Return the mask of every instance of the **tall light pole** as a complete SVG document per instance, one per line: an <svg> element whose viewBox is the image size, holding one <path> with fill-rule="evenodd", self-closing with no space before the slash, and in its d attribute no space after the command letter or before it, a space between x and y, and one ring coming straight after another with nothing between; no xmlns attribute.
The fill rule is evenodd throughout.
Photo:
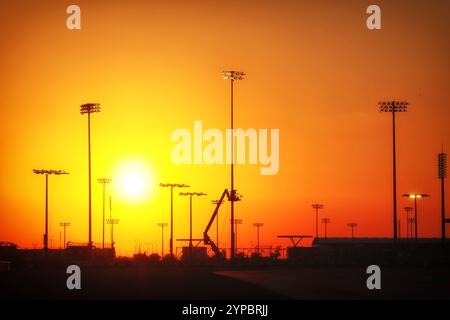
<svg viewBox="0 0 450 320"><path fill-rule="evenodd" d="M430 195L428 194L416 194L413 193L409 194L404 194L401 196L406 197L407 197L411 199L414 199L414 218L415 224L414 222L415 229L414 231L415 235L415 239L417 242L418 238L418 226L417 199L420 199L426 197L430 197Z"/></svg>
<svg viewBox="0 0 450 320"><path fill-rule="evenodd" d="M327 237L327 224L328 224L332 221L328 218L322 218L322 223L324 224L325 232L325 240Z"/></svg>
<svg viewBox="0 0 450 320"><path fill-rule="evenodd" d="M100 103L87 103L80 106L80 114L88 114L88 187L89 199L88 203L89 219L89 228L88 245L92 247L92 212L91 189L91 154L90 131L90 124L91 114L94 113L100 112Z"/></svg>
<svg viewBox="0 0 450 320"><path fill-rule="evenodd" d="M103 206L102 225L102 246L103 250L105 246L105 204L106 200L105 195L105 185L111 183L111 179L109 178L99 178L98 181L99 183L103 184Z"/></svg>
<svg viewBox="0 0 450 320"><path fill-rule="evenodd" d="M171 256L174 257L173 248L173 188L186 188L190 186L185 184L171 183L160 183L160 187L169 187L170 189L171 204L170 223L170 244L169 242Z"/></svg>
<svg viewBox="0 0 450 320"><path fill-rule="evenodd" d="M253 226L257 228L257 253L261 252L260 251L260 228L263 227L264 224L259 222L255 223L253 223Z"/></svg>
<svg viewBox="0 0 450 320"><path fill-rule="evenodd" d="M111 248L114 248L114 226L115 224L119 224L120 220L118 219L107 219L107 224L110 224L111 226Z"/></svg>
<svg viewBox="0 0 450 320"><path fill-rule="evenodd" d="M351 228L352 241L354 238L354 230L357 226L357 223L348 223L347 226Z"/></svg>
<svg viewBox="0 0 450 320"><path fill-rule="evenodd" d="M205 196L208 194L201 192L180 192L179 195L182 196L189 196L190 200L190 236L189 240L190 256L192 259L192 247L193 249L192 236L192 197L195 196Z"/></svg>
<svg viewBox="0 0 450 320"><path fill-rule="evenodd" d="M239 249L238 248L238 225L239 225L243 223L243 219L235 219L231 221L231 224L234 225L235 229L234 231L235 235L235 250Z"/></svg>
<svg viewBox="0 0 450 320"><path fill-rule="evenodd" d="M161 248L162 252L161 255L161 261L164 257L164 228L167 227L168 224L166 223L159 223L157 224L160 228L161 226L162 234Z"/></svg>
<svg viewBox="0 0 450 320"><path fill-rule="evenodd" d="M46 191L45 200L45 232L43 241L44 243L44 249L46 253L48 250L48 176L51 175L65 175L69 173L61 170L43 170L33 169L34 174L44 174L45 176L45 187Z"/></svg>
<svg viewBox="0 0 450 320"><path fill-rule="evenodd" d="M65 250L66 246L66 227L69 227L70 226L70 222L62 222L58 224L63 227L63 233L64 245L63 247Z"/></svg>
<svg viewBox="0 0 450 320"><path fill-rule="evenodd" d="M322 209L323 207L323 205L321 204L315 203L317 204L312 204L312 208L315 209L316 219L316 238L320 237L319 236L319 209Z"/></svg>
<svg viewBox="0 0 450 320"><path fill-rule="evenodd" d="M444 187L446 176L446 171L447 161L446 157L447 155L443 152L438 155L438 176L441 182L441 232L442 244L445 244L446 238L445 225L446 227L445 206L445 191Z"/></svg>
<svg viewBox="0 0 450 320"><path fill-rule="evenodd" d="M224 79L230 80L230 98L231 114L230 112L231 136L230 152L231 158L231 182L230 195L229 199L231 202L231 221L234 221L234 202L238 200L237 194L234 188L234 82L238 80L244 80L245 72L235 71L224 71L222 72ZM231 224L231 239L230 260L234 260L235 246L234 227L232 222Z"/></svg>
<svg viewBox="0 0 450 320"><path fill-rule="evenodd" d="M397 193L396 170L396 138L395 115L398 112L407 112L407 107L409 103L404 101L383 101L378 103L381 112L388 112L392 114L393 151L393 239L395 243L397 240Z"/></svg>
<svg viewBox="0 0 450 320"><path fill-rule="evenodd" d="M408 207L404 207L405 213L406 211L407 229L407 238L408 238L412 237L412 233L410 233L410 221L411 223L409 215L409 213L414 210L413 209L412 207L406 206Z"/></svg>

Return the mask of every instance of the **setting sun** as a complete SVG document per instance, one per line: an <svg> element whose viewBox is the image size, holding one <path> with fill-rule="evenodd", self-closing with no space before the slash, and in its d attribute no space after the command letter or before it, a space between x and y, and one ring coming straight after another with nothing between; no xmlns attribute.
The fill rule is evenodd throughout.
<svg viewBox="0 0 450 320"><path fill-rule="evenodd" d="M154 181L149 165L143 159L128 159L118 163L115 173L115 189L122 199L127 201L138 202L144 201L150 197L152 192Z"/></svg>

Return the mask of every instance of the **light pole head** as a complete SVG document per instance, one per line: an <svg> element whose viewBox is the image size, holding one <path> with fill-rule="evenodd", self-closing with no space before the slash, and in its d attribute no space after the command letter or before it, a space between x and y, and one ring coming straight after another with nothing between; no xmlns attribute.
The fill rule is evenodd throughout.
<svg viewBox="0 0 450 320"><path fill-rule="evenodd" d="M261 223L257 222L259 223L253 223L253 226L259 228L263 226L265 224Z"/></svg>
<svg viewBox="0 0 450 320"><path fill-rule="evenodd" d="M409 103L405 101L382 101L378 103L380 110L380 112L406 112L408 107Z"/></svg>
<svg viewBox="0 0 450 320"><path fill-rule="evenodd" d="M50 174L57 175L62 175L69 174L69 173L62 170L43 170L33 169L33 171L35 174L39 174L52 175Z"/></svg>
<svg viewBox="0 0 450 320"><path fill-rule="evenodd" d="M157 224L158 226L163 228L168 226L168 223L159 223Z"/></svg>
<svg viewBox="0 0 450 320"><path fill-rule="evenodd" d="M235 225L242 224L243 223L243 219L233 219L235 220L231 222L235 224Z"/></svg>
<svg viewBox="0 0 450 320"><path fill-rule="evenodd" d="M179 195L182 196L205 196L208 194L201 192L180 192Z"/></svg>
<svg viewBox="0 0 450 320"><path fill-rule="evenodd" d="M100 178L96 180L100 183L111 183L112 179L110 178Z"/></svg>
<svg viewBox="0 0 450 320"><path fill-rule="evenodd" d="M100 104L98 103L88 103L81 105L80 109L80 113L83 114L88 114L93 113L100 112Z"/></svg>
<svg viewBox="0 0 450 320"><path fill-rule="evenodd" d="M225 79L234 81L237 80L243 80L245 75L247 75L243 72L237 71L233 71L229 70L231 71L222 71L223 77Z"/></svg>
<svg viewBox="0 0 450 320"><path fill-rule="evenodd" d="M70 226L70 222L62 222L58 224L61 226L64 227L69 227Z"/></svg>
<svg viewBox="0 0 450 320"><path fill-rule="evenodd" d="M413 199L418 199L426 197L430 197L432 195L426 194L425 194L407 193L408 194L403 194L402 197L407 197Z"/></svg>
<svg viewBox="0 0 450 320"><path fill-rule="evenodd" d="M348 223L347 226L353 228L357 226L359 224L355 223Z"/></svg>
<svg viewBox="0 0 450 320"><path fill-rule="evenodd" d="M172 187L185 188L190 187L190 186L186 184L170 183L160 183L160 187Z"/></svg>
<svg viewBox="0 0 450 320"><path fill-rule="evenodd" d="M323 208L323 204L312 204L312 208L317 209L322 209Z"/></svg>
<svg viewBox="0 0 450 320"><path fill-rule="evenodd" d="M107 224L118 224L120 221L120 219L107 219Z"/></svg>
<svg viewBox="0 0 450 320"><path fill-rule="evenodd" d="M332 221L328 218L322 218L322 223L326 224L331 222Z"/></svg>

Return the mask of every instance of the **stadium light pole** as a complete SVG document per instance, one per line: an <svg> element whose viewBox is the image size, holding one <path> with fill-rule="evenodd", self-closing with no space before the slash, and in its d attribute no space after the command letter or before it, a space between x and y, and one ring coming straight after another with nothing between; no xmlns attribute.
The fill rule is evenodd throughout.
<svg viewBox="0 0 450 320"><path fill-rule="evenodd" d="M441 182L441 232L442 244L445 244L446 238L446 232L445 228L446 224L445 207L445 191L444 186L445 184L447 164L446 153L442 152L438 155L438 176Z"/></svg>
<svg viewBox="0 0 450 320"><path fill-rule="evenodd" d="M87 103L80 106L80 111L81 115L86 114L88 115L88 194L89 192L88 199L89 197L88 204L89 217L88 244L90 246L92 246L92 212L91 189L91 154L90 131L90 124L91 114L94 113L100 112L100 103Z"/></svg>
<svg viewBox="0 0 450 320"><path fill-rule="evenodd" d="M160 227L161 227L162 232L162 236L161 249L162 250L161 253L161 261L164 257L164 228L167 227L168 224L166 223L160 223L156 224Z"/></svg>
<svg viewBox="0 0 450 320"><path fill-rule="evenodd" d="M201 192L180 192L179 195L182 196L189 196L190 202L190 236L189 240L190 254L192 258L192 246L193 248L192 237L192 197L195 196L205 196L208 194Z"/></svg>
<svg viewBox="0 0 450 320"><path fill-rule="evenodd" d="M114 225L119 224L120 220L118 219L114 219L110 218L112 219L107 219L107 224L110 224L111 228L111 248L114 248Z"/></svg>
<svg viewBox="0 0 450 320"><path fill-rule="evenodd" d="M106 200L105 195L105 189L106 184L112 183L110 178L99 178L98 181L99 183L103 184L103 206L102 225L102 247L104 250L105 246L105 204Z"/></svg>
<svg viewBox="0 0 450 320"><path fill-rule="evenodd" d="M63 227L63 233L64 245L63 247L65 250L66 246L66 227L69 227L70 226L70 222L62 222L58 224Z"/></svg>
<svg viewBox="0 0 450 320"><path fill-rule="evenodd" d="M242 224L243 223L243 219L235 219L231 221L231 224L234 225L235 229L234 231L235 237L235 249L237 252L238 246L238 225Z"/></svg>
<svg viewBox="0 0 450 320"><path fill-rule="evenodd" d="M322 221L323 225L324 223L325 233L325 240L327 237L327 224L328 224L332 221L328 218L323 218Z"/></svg>
<svg viewBox="0 0 450 320"><path fill-rule="evenodd" d="M48 248L48 176L51 175L65 175L69 174L69 173L62 170L43 170L33 169L33 173L38 174L44 174L45 176L45 188L46 192L45 197L45 232L43 241L44 243L44 249L47 254Z"/></svg>
<svg viewBox="0 0 450 320"><path fill-rule="evenodd" d="M352 240L354 239L354 230L357 226L357 223L348 223L347 226L351 228Z"/></svg>
<svg viewBox="0 0 450 320"><path fill-rule="evenodd" d="M234 82L238 80L243 80L246 73L239 71L222 71L223 78L230 81L230 101L231 111L230 115L231 133L230 153L231 157L231 187L229 199L231 203L231 219L229 220L234 221L234 202L239 200L238 199L234 186ZM235 246L234 227L231 221L231 240L230 259L234 260Z"/></svg>
<svg viewBox="0 0 450 320"><path fill-rule="evenodd" d="M263 227L264 224L259 222L255 223L253 223L253 226L257 228L257 253L261 252L260 251L260 228Z"/></svg>
<svg viewBox="0 0 450 320"><path fill-rule="evenodd" d="M322 209L323 207L323 205L321 204L315 203L317 204L312 204L312 208L315 209L316 219L316 238L320 237L319 236L319 226L318 228L319 222L319 209Z"/></svg>
<svg viewBox="0 0 450 320"><path fill-rule="evenodd" d="M394 242L398 241L397 240L397 191L396 168L396 138L395 115L398 112L407 112L407 107L409 103L404 101L383 101L378 103L381 112L388 112L392 114L393 151L393 238Z"/></svg>
<svg viewBox="0 0 450 320"><path fill-rule="evenodd" d="M415 237L416 242L418 239L418 216L417 203L417 199L420 199L426 197L430 197L430 195L428 194L416 194L412 193L410 194L404 194L401 196L406 197L407 197L411 199L414 199L414 218L415 224L414 222L415 231L414 229Z"/></svg>
<svg viewBox="0 0 450 320"><path fill-rule="evenodd" d="M170 188L170 199L171 207L170 205L171 210L170 215L170 244L169 242L170 250L170 254L173 258L174 257L173 248L173 188L186 188L190 186L185 184L171 183L160 183L160 187L166 187Z"/></svg>
<svg viewBox="0 0 450 320"><path fill-rule="evenodd" d="M406 211L407 225L407 238L412 238L412 232L410 232L410 223L411 221L409 215L410 212L414 210L412 209L414 208L408 206L404 207L405 213Z"/></svg>

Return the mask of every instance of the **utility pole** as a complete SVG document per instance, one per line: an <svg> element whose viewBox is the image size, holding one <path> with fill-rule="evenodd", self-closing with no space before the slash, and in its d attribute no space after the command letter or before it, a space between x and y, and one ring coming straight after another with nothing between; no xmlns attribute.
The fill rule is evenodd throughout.
<svg viewBox="0 0 450 320"><path fill-rule="evenodd" d="M168 224L166 223L160 223L156 224L160 227L161 227L162 233L161 249L162 251L161 256L161 260L163 260L164 256L164 228L167 227Z"/></svg>
<svg viewBox="0 0 450 320"><path fill-rule="evenodd" d="M44 243L44 250L47 255L48 249L48 176L51 175L66 175L69 173L61 170L41 170L33 169L34 174L44 174L45 176L45 188L46 192L45 197L45 232L43 241Z"/></svg>
<svg viewBox="0 0 450 320"><path fill-rule="evenodd" d="M92 196L91 187L91 154L90 131L90 125L91 113L95 113L100 112L100 104L96 103L89 103L81 105L80 110L80 114L88 114L88 194L89 192L88 199L89 197L88 203L89 227L88 234L89 232L88 239L88 245L92 247L92 207L91 194Z"/></svg>
<svg viewBox="0 0 450 320"><path fill-rule="evenodd" d="M173 237L173 225L174 227L173 220L173 189L176 188L186 188L190 186L185 184L171 183L160 183L160 187L166 187L170 188L170 209L171 207L170 216L170 244L169 242L171 256L174 257L173 248L173 242L174 244Z"/></svg>
<svg viewBox="0 0 450 320"><path fill-rule="evenodd" d="M353 241L354 238L354 230L357 226L357 223L348 223L347 226L351 228L351 237Z"/></svg>
<svg viewBox="0 0 450 320"><path fill-rule="evenodd" d="M315 203L317 204L312 204L312 208L315 209L316 219L316 238L320 237L319 236L319 226L318 228L319 222L319 209L322 209L323 207L323 205L321 204Z"/></svg>
<svg viewBox="0 0 450 320"><path fill-rule="evenodd" d="M244 80L245 73L238 71L224 71L222 72L224 79L230 80L230 93L231 97L230 101L231 109L230 119L231 129L231 141L230 145L231 151L231 187L229 200L231 201L231 221L234 221L234 202L238 200L234 186L234 81L240 80ZM233 260L235 252L235 246L234 227L232 222L231 224L231 246L230 259Z"/></svg>
<svg viewBox="0 0 450 320"><path fill-rule="evenodd" d="M392 114L393 151L393 239L395 243L397 240L397 194L396 161L396 137L395 114L398 112L407 112L407 107L410 103L403 101L383 101L378 103L381 112L387 112Z"/></svg>

